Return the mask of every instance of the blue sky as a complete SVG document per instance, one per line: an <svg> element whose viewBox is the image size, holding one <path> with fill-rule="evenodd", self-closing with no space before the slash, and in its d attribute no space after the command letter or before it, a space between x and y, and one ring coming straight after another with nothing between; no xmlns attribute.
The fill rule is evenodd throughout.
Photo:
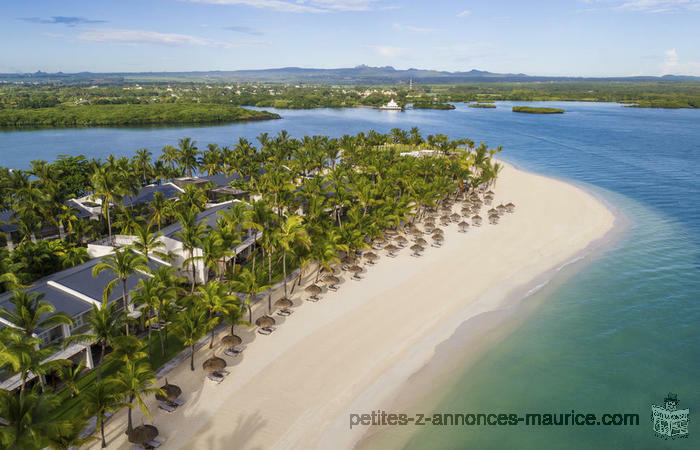
<svg viewBox="0 0 700 450"><path fill-rule="evenodd" d="M612 76L678 74L700 75L700 0L522 0L518 1L376 0L82 0L27 0L5 2L0 20L0 72L64 71L110 72L228 70L292 66L333 68L360 65L389 65L403 69L412 67L454 71L476 69L497 72L519 72L536 75Z"/></svg>

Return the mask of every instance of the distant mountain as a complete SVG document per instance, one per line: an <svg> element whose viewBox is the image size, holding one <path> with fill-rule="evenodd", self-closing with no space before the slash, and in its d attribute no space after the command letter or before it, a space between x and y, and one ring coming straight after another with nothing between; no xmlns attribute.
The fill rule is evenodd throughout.
<svg viewBox="0 0 700 450"><path fill-rule="evenodd" d="M57 81L69 82L142 81L199 81L284 83L370 85L407 83L411 80L424 84L446 84L474 82L532 82L567 81L700 81L700 77L691 76L665 75L661 77L644 76L628 77L603 77L599 78L587 77L530 76L521 73L515 74L492 73L487 71L473 70L462 72L451 72L411 68L406 70L398 70L390 66L378 67L362 65L351 68L323 69L290 67L254 70L193 72L152 72L130 73L93 73L85 72L70 74L60 72L52 74L41 72L30 74L0 74L0 81L34 81L38 82Z"/></svg>

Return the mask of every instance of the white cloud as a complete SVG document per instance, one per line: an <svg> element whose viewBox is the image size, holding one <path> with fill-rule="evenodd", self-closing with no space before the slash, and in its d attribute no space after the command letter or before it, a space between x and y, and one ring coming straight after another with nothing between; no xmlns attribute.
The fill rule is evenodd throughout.
<svg viewBox="0 0 700 450"><path fill-rule="evenodd" d="M171 33L162 33L153 31L120 29L95 29L80 33L77 37L80 40L94 42L110 42L130 44L147 44L177 46L182 45L211 46L228 48L246 45L255 45L266 44L265 41L244 40L232 41L217 41L205 38L190 35Z"/></svg>
<svg viewBox="0 0 700 450"><path fill-rule="evenodd" d="M664 51L665 57L661 65L661 74L691 75L700 76L700 62L681 62L679 55L675 48Z"/></svg>
<svg viewBox="0 0 700 450"><path fill-rule="evenodd" d="M457 14L457 17L465 17L471 14L471 11L467 10L463 10Z"/></svg>
<svg viewBox="0 0 700 450"><path fill-rule="evenodd" d="M418 27L407 25L403 25L398 23L394 23L393 28L398 31L407 31L417 33L428 33L438 31L438 30L431 28Z"/></svg>
<svg viewBox="0 0 700 450"><path fill-rule="evenodd" d="M639 12L653 14L682 11L700 11L700 0L582 0L588 4L608 4L613 10ZM597 8L589 8L579 11L595 11Z"/></svg>
<svg viewBox="0 0 700 450"><path fill-rule="evenodd" d="M372 49L377 55L388 58L396 58L402 56L406 54L408 49L401 47L388 46L376 45L367 46Z"/></svg>
<svg viewBox="0 0 700 450"><path fill-rule="evenodd" d="M183 0L195 3L203 3L223 5L242 5L259 8L274 10L280 12L311 13L324 13L338 11L366 11L372 9L373 5L381 0L298 0L294 1L288 0Z"/></svg>

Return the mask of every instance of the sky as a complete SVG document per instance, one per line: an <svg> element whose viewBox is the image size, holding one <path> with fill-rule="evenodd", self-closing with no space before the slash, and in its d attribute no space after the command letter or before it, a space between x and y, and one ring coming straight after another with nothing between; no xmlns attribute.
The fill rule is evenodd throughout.
<svg viewBox="0 0 700 450"><path fill-rule="evenodd" d="M119 72L228 70L291 67L335 68L362 65L464 71L475 69L501 73L561 76L625 76L676 74L700 76L700 0L427 0L81 0L24 0L4 2L0 19L0 73L37 72Z"/></svg>

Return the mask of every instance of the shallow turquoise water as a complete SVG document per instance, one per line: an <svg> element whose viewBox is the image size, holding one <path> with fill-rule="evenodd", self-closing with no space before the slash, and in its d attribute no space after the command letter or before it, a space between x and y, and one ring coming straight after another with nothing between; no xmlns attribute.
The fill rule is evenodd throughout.
<svg viewBox="0 0 700 450"><path fill-rule="evenodd" d="M530 300L546 299L530 318L461 376L455 387L436 409L445 412L570 412L637 412L640 416L639 427L513 427L425 428L413 438L408 448L700 448L700 426L693 419L700 409L700 111L634 109L612 104L568 103L549 102L547 106L564 107L566 114L548 116L511 113L511 103L502 102L496 110L459 107L453 111L409 111L401 113L364 109L346 110L279 111L284 120L209 127L55 130L0 132L0 165L25 168L32 158L52 159L58 152L103 157L110 153L130 155L145 147L157 152L164 144L174 144L181 136L192 136L203 148L206 143L233 144L240 135L252 139L262 131L273 134L284 128L297 137L307 134L340 135L373 129L383 132L395 127L419 126L424 133L442 133L505 146L501 157L529 170L591 184L611 192L608 197L630 221L629 228L615 246L564 282L545 287ZM682 408L691 408L690 439L663 442L654 436L649 419L651 403L660 404L668 391L677 393Z"/></svg>

